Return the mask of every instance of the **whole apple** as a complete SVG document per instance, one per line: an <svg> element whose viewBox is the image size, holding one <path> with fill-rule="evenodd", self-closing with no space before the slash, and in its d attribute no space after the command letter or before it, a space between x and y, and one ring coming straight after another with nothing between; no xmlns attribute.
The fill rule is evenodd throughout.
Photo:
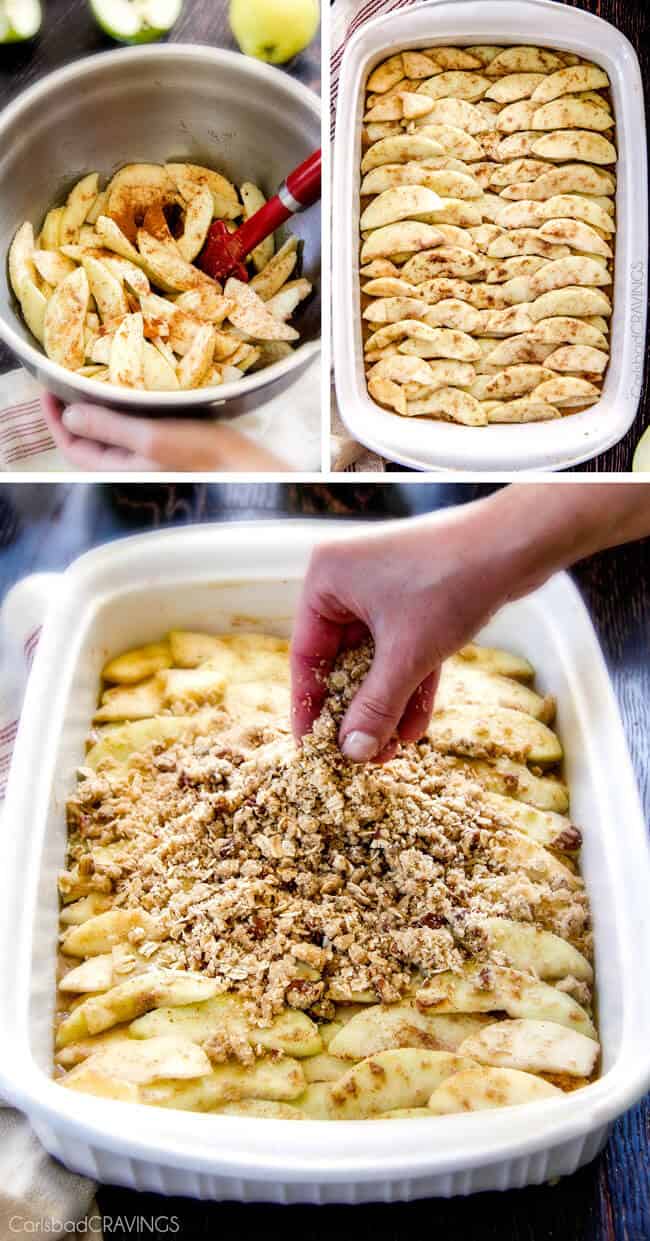
<svg viewBox="0 0 650 1241"><path fill-rule="evenodd" d="M233 33L241 49L245 54L273 64L284 64L308 46L316 34L320 18L319 0L230 0L230 22Z"/></svg>

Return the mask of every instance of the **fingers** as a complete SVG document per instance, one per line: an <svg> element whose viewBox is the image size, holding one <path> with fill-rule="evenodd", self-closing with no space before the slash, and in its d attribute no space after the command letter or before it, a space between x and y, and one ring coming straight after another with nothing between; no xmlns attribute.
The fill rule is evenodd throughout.
<svg viewBox="0 0 650 1241"><path fill-rule="evenodd" d="M305 603L299 610L294 627L291 646L292 724L295 737L299 739L307 733L320 713L326 694L326 680L341 646L344 630L340 623L327 619L310 605Z"/></svg>
<svg viewBox="0 0 650 1241"><path fill-rule="evenodd" d="M112 471L121 472L128 471L149 472L156 468L153 462L148 458L136 455L125 449L112 448L108 445L73 435L67 426L64 407L51 393L44 392L40 400L45 419L56 445L69 462L82 470L93 471Z"/></svg>
<svg viewBox="0 0 650 1241"><path fill-rule="evenodd" d="M435 694L439 680L439 670L425 678L408 701L398 727L399 738L403 741L418 741L425 735L433 709Z"/></svg>
<svg viewBox="0 0 650 1241"><path fill-rule="evenodd" d="M74 404L65 408L62 417L63 426L72 436L90 440L108 447L123 449L144 458L152 459L153 438L149 421L122 414L105 407L88 404Z"/></svg>
<svg viewBox="0 0 650 1241"><path fill-rule="evenodd" d="M70 436L65 452L67 460L81 470L92 472L152 472L157 468L154 462L122 449L112 448L97 442Z"/></svg>
<svg viewBox="0 0 650 1241"><path fill-rule="evenodd" d="M286 472L288 468L284 462L231 427L216 425L211 421L137 418L104 407L81 403L65 407L48 392L42 395L43 412L57 446L71 463L88 470L124 470L148 472L169 469L180 471L223 470L227 471Z"/></svg>
<svg viewBox="0 0 650 1241"><path fill-rule="evenodd" d="M320 713L326 694L326 682L339 651L361 640L367 631L347 605L336 583L336 552L323 545L312 554L299 601L293 627L291 647L292 724L294 735L298 740L307 733Z"/></svg>
<svg viewBox="0 0 650 1241"><path fill-rule="evenodd" d="M171 469L181 471L222 470L263 472L287 470L285 463L232 428L215 424L211 421L141 418L123 414L104 407L87 404L74 404L64 410L62 420L65 429L74 436L124 450L149 463L148 469Z"/></svg>
<svg viewBox="0 0 650 1241"><path fill-rule="evenodd" d="M421 679L407 655L378 636L374 659L368 675L352 702L341 725L339 740L343 754L353 762L385 761L384 751L394 740L406 708L415 694ZM419 703L415 709L415 722L421 721L426 713ZM426 704L428 689L421 700Z"/></svg>

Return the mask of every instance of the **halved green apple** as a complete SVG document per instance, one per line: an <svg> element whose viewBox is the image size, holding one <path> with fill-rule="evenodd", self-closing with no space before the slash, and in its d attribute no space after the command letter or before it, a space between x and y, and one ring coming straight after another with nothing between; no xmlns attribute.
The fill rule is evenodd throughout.
<svg viewBox="0 0 650 1241"><path fill-rule="evenodd" d="M90 0L90 6L94 16L103 31L116 41L135 44L154 41L164 38L174 26L180 15L183 7L183 0Z"/></svg>
<svg viewBox="0 0 650 1241"><path fill-rule="evenodd" d="M40 0L0 0L0 44L6 44L26 41L36 36L40 30L42 19L42 10Z"/></svg>

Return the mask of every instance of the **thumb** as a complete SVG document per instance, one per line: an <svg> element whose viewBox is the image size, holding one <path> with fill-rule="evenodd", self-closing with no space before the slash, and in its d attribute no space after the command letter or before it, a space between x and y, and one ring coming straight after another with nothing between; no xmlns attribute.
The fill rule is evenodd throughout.
<svg viewBox="0 0 650 1241"><path fill-rule="evenodd" d="M343 754L353 762L364 762L375 759L397 733L398 726L408 702L423 678L423 672L415 669L415 664L392 646L378 642L370 671L347 711L340 728L339 741Z"/></svg>

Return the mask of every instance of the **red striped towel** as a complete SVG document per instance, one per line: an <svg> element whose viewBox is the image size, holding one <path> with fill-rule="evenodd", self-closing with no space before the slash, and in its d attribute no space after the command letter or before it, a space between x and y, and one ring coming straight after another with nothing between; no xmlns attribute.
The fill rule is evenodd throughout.
<svg viewBox="0 0 650 1241"><path fill-rule="evenodd" d="M40 387L23 369L17 369L0 376L0 471L49 471L66 468L65 464L58 455L40 409Z"/></svg>

